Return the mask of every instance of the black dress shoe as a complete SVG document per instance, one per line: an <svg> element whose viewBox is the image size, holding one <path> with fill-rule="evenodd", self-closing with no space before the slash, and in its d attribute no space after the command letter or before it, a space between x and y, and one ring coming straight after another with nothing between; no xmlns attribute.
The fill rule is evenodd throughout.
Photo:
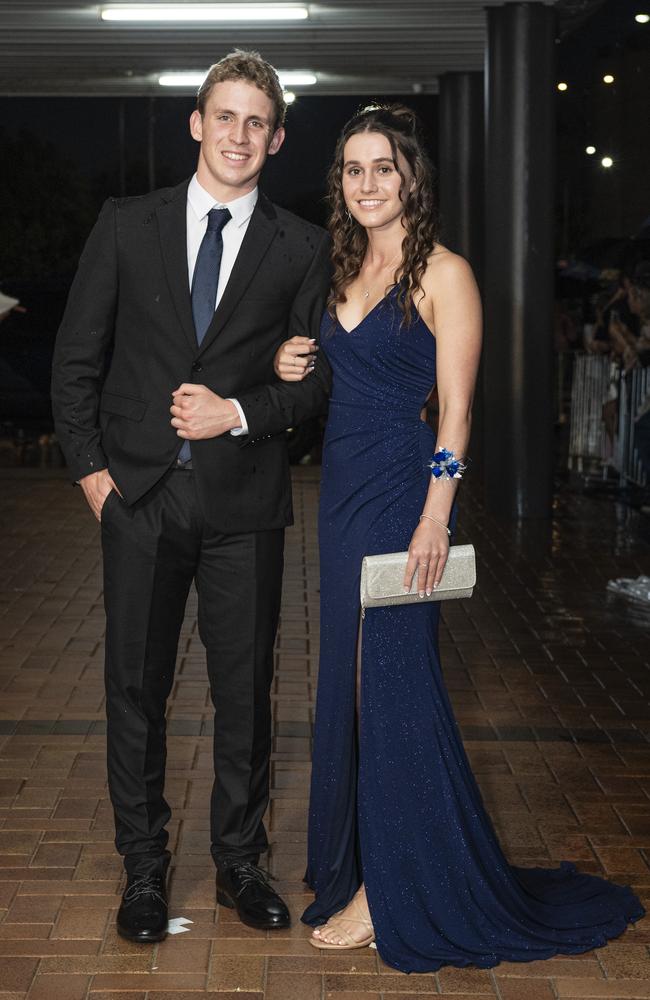
<svg viewBox="0 0 650 1000"><path fill-rule="evenodd" d="M290 916L286 905L270 885L267 874L255 864L248 862L235 862L226 868L216 870L217 903L229 908L235 908L241 921L245 924L257 929L268 929L285 928L290 926Z"/></svg>
<svg viewBox="0 0 650 1000"><path fill-rule="evenodd" d="M167 936L168 910L165 877L160 874L139 875L135 874L128 877L127 884L117 916L117 930L120 936L128 940L144 943L152 943L161 941Z"/></svg>

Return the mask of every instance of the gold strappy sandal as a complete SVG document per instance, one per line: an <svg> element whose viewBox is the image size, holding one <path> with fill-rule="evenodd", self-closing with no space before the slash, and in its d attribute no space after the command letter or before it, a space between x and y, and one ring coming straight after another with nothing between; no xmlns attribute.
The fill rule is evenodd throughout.
<svg viewBox="0 0 650 1000"><path fill-rule="evenodd" d="M371 921L363 917L349 917L336 914L321 928L325 930L329 925L345 942L341 944L327 942L311 935L309 941L314 947L323 950L353 950L367 947L373 943L375 939L374 929ZM340 925L344 922L364 926L369 931L361 941L357 941Z"/></svg>

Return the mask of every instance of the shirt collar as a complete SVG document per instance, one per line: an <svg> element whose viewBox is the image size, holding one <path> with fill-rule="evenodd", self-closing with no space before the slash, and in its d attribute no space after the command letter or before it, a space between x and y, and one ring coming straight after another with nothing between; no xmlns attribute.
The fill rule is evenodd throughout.
<svg viewBox="0 0 650 1000"><path fill-rule="evenodd" d="M215 200L213 196L201 186L195 173L191 180L188 189L188 201L198 220L203 220L210 210L216 207L227 207L231 214L232 220L236 226L240 227L250 219L258 199L259 191L257 187L246 194L225 204Z"/></svg>

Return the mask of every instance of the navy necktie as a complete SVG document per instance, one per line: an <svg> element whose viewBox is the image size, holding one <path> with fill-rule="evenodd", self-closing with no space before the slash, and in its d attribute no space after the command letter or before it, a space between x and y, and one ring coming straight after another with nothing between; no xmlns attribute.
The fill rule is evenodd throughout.
<svg viewBox="0 0 650 1000"><path fill-rule="evenodd" d="M193 275L191 294L193 317L198 344L201 344L214 315L223 247L222 230L231 217L230 210L213 208L209 211L207 228L200 246Z"/></svg>
<svg viewBox="0 0 650 1000"><path fill-rule="evenodd" d="M222 229L231 218L230 210L213 208L208 214L208 224L198 252L192 281L191 292L192 310L197 341L200 346L214 316L223 248ZM190 441L184 440L177 461L186 464L191 458Z"/></svg>

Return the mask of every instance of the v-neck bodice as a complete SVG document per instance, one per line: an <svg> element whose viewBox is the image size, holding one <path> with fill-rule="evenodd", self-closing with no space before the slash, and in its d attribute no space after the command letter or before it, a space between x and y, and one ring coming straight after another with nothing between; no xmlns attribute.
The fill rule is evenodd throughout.
<svg viewBox="0 0 650 1000"><path fill-rule="evenodd" d="M397 285L350 331L326 312L321 325L321 348L327 356L333 370L333 383L330 414L340 405L351 405L370 409L390 420L394 416L409 414L416 419L435 382L436 376L436 345L435 338L418 312L414 309L409 322L404 322L404 314L397 303Z"/></svg>

